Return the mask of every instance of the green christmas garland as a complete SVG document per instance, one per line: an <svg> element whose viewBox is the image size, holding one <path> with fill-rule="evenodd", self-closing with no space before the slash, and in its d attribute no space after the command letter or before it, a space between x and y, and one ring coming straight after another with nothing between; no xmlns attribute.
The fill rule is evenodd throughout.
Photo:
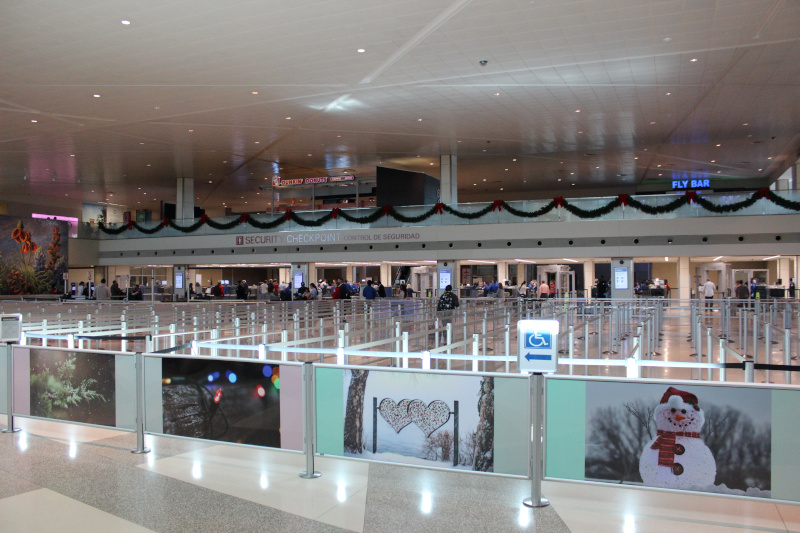
<svg viewBox="0 0 800 533"><path fill-rule="evenodd" d="M172 220L165 219L162 223L150 228L146 228L133 221L117 227L110 227L103 223L97 224L100 230L109 235L118 235L127 230L135 230L151 236L167 226L184 233L193 233L205 224L216 230L229 230L241 224L248 224L255 228L265 230L274 229L290 221L304 227L321 227L333 219L341 218L349 222L364 224L374 223L386 215L402 223L418 223L426 220L435 215L447 213L462 219L477 220L494 211L507 210L511 215L521 218L538 218L559 207L580 218L587 219L597 218L608 214L618 207L626 205L649 215L656 215L673 212L685 205L693 202L708 211L716 213L733 213L752 206L760 199L764 198L778 206L791 211L800 212L800 203L785 199L766 189L760 189L746 199L732 204L715 204L691 191L663 205L654 206L648 205L627 195L621 195L602 206L595 209L581 209L562 197L555 198L539 209L534 211L520 210L501 200L495 200L493 204L476 211L462 212L452 207L438 203L418 216L405 216L393 206L382 206L366 216L355 216L338 208L316 219L305 219L290 209L273 220L264 222L252 216L244 214L237 219L222 223L203 215L198 221L186 226L180 226Z"/></svg>

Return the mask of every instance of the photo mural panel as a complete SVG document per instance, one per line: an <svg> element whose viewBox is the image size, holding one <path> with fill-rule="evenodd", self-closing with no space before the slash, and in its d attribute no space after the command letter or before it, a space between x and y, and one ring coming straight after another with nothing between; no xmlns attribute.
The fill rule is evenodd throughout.
<svg viewBox="0 0 800 533"><path fill-rule="evenodd" d="M179 358L162 358L162 393L163 433L204 439L281 448L280 367L272 364Z"/></svg>
<svg viewBox="0 0 800 533"><path fill-rule="evenodd" d="M772 391L768 389L677 384L586 381L585 452L585 480L768 498L771 498Z"/></svg>
<svg viewBox="0 0 800 533"><path fill-rule="evenodd" d="M49 294L62 294L64 286L63 274L67 273L68 222L45 219L30 219L0 215L0 295Z"/></svg>
<svg viewBox="0 0 800 533"><path fill-rule="evenodd" d="M344 455L348 456L389 462L488 472L494 472L494 381L493 377L393 372L370 370L345 370L343 382L344 390Z"/></svg>
<svg viewBox="0 0 800 533"><path fill-rule="evenodd" d="M30 348L30 416L94 424L115 427L116 423L115 374L116 360L114 355L39 349Z"/></svg>

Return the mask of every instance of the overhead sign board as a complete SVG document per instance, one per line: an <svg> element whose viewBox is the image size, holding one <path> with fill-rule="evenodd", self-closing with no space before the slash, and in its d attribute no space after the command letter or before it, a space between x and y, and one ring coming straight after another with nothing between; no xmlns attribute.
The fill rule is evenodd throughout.
<svg viewBox="0 0 800 533"><path fill-rule="evenodd" d="M330 183L336 183L354 181L356 176L352 175L344 175L340 176L303 178L295 178L289 179L281 178L277 176L273 176L273 186L279 186L312 185Z"/></svg>
<svg viewBox="0 0 800 533"><path fill-rule="evenodd" d="M543 373L553 373L557 372L558 361L557 342L559 330L559 324L558 320L534 319L524 319L518 321L518 367L520 372Z"/></svg>

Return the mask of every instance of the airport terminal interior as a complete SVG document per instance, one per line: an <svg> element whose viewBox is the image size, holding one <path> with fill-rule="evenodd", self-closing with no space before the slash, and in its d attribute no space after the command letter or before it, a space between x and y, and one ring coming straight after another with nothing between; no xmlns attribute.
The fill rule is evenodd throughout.
<svg viewBox="0 0 800 533"><path fill-rule="evenodd" d="M800 298L796 285L800 272L800 3L790 0L536 0L320 1L183 0L127 2L88 0L75 2L5 2L0 5L0 373L0 529L18 531L339 531L740 532L800 532L800 389Z"/></svg>

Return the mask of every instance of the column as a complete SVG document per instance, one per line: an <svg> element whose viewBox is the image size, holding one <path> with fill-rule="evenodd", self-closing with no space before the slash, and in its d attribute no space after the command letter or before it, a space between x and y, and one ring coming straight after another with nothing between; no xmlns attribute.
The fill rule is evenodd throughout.
<svg viewBox="0 0 800 533"><path fill-rule="evenodd" d="M391 278L391 265L384 262L380 263L380 277L379 279L384 286L391 286L393 280Z"/></svg>
<svg viewBox="0 0 800 533"><path fill-rule="evenodd" d="M457 190L457 155L445 154L447 155L440 155L440 202L452 206L457 205L458 201Z"/></svg>
<svg viewBox="0 0 800 533"><path fill-rule="evenodd" d="M508 277L508 263L504 262L497 262L497 282L505 284L506 280Z"/></svg>
<svg viewBox="0 0 800 533"><path fill-rule="evenodd" d="M187 177L178 177L177 182L176 207L176 219L194 219L194 182L193 178Z"/></svg>
<svg viewBox="0 0 800 533"><path fill-rule="evenodd" d="M788 288L791 276L793 278L793 269L791 264L792 262L791 258L780 257L777 261L777 279L781 279L781 283L783 286ZM775 282L777 285L777 280Z"/></svg>
<svg viewBox="0 0 800 533"><path fill-rule="evenodd" d="M690 257L678 257L678 273L679 277L678 282L678 297L682 300L687 300L691 298L692 286L692 277L690 269Z"/></svg>
<svg viewBox="0 0 800 533"><path fill-rule="evenodd" d="M611 289L611 297L617 299L633 299L633 258L611 258L611 278L609 282Z"/></svg>
<svg viewBox="0 0 800 533"><path fill-rule="evenodd" d="M591 290L594 283L595 266L593 261L586 261L583 263L584 273L583 277L584 283L584 295L587 299L591 297Z"/></svg>

